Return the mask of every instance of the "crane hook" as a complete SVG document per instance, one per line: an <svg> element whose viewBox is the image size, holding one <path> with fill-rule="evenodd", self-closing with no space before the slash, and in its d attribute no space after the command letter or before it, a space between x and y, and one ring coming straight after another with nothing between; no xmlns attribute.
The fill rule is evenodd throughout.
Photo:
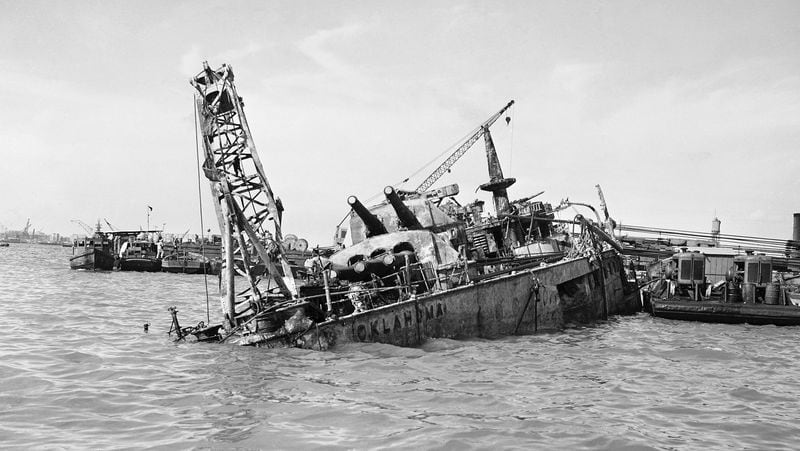
<svg viewBox="0 0 800 451"><path fill-rule="evenodd" d="M507 125L511 122L511 118L510 116L506 116L505 119Z"/></svg>

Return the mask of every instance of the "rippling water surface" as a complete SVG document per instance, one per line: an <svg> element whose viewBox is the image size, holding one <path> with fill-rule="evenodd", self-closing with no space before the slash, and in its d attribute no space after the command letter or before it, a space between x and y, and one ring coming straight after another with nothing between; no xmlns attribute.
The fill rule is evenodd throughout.
<svg viewBox="0 0 800 451"><path fill-rule="evenodd" d="M173 343L167 335L170 323L167 307L176 306L184 326L206 319L206 294L203 275L73 272L67 267L71 248L13 243L0 253L0 448L182 448L427 448L666 449L797 449L800 433L799 328L718 325L657 320L644 315L618 318L596 326L559 333L488 341L433 340L417 350L376 344L344 347L332 352L238 348L231 345ZM210 279L212 323L217 312L216 279Z"/></svg>

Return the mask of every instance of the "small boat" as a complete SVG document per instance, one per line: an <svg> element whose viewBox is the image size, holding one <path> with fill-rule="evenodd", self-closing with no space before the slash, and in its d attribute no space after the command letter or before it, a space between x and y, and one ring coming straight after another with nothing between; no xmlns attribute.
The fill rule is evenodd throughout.
<svg viewBox="0 0 800 451"><path fill-rule="evenodd" d="M97 230L92 237L88 237L80 241L76 240L73 244L73 257L69 258L70 269L97 270L102 270L109 271L114 269L115 263L115 258L113 248L113 240L109 235Z"/></svg>
<svg viewBox="0 0 800 451"><path fill-rule="evenodd" d="M197 253L178 250L164 257L161 261L161 270L164 272L175 273L198 274L218 274L218 269L212 260Z"/></svg>
<svg viewBox="0 0 800 451"><path fill-rule="evenodd" d="M115 242L114 246L115 252L119 259L117 267L121 271L159 272L162 266L161 257L157 243L150 239L153 234L162 232L161 231L115 231L113 232Z"/></svg>
<svg viewBox="0 0 800 451"><path fill-rule="evenodd" d="M122 244L119 254L119 271L126 271L157 272L161 271L162 265L161 259L157 254L156 244L145 240L134 240Z"/></svg>
<svg viewBox="0 0 800 451"><path fill-rule="evenodd" d="M0 247L9 247L9 244L10 243L2 241L4 242L0 242Z"/></svg>
<svg viewBox="0 0 800 451"><path fill-rule="evenodd" d="M737 255L721 252L717 247L702 251L680 252L661 262L662 274L660 278L652 280L642 291L645 307L653 316L667 319L721 323L746 323L756 325L777 325L781 326L800 325L800 301L788 281L800 276L789 276L778 272L773 278L773 257L765 255Z"/></svg>

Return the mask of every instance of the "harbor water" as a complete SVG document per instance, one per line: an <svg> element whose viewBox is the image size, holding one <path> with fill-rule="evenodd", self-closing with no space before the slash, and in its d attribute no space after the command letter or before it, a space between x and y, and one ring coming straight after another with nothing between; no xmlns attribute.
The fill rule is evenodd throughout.
<svg viewBox="0 0 800 451"><path fill-rule="evenodd" d="M70 271L68 264L71 248L14 243L0 253L0 449L204 449L360 449L383 448L418 449L797 449L800 436L800 329L788 327L705 324L654 319L643 314L558 333L490 340L431 340L419 349L375 344L348 346L328 352L240 348L230 345L173 342L167 334L171 321L167 307L176 306L183 326L207 320L205 280L202 275ZM212 323L218 314L217 278L208 278Z"/></svg>

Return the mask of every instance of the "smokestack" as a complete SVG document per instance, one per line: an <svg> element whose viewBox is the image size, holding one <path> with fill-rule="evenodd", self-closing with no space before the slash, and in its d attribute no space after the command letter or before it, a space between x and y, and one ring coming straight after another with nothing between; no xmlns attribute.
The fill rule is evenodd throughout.
<svg viewBox="0 0 800 451"><path fill-rule="evenodd" d="M800 258L800 213L794 213L793 218L793 226L792 241L786 244L790 249L789 255L793 258Z"/></svg>
<svg viewBox="0 0 800 451"><path fill-rule="evenodd" d="M800 241L800 213L794 213L793 218L794 219L793 224L793 229L792 240L795 241Z"/></svg>

